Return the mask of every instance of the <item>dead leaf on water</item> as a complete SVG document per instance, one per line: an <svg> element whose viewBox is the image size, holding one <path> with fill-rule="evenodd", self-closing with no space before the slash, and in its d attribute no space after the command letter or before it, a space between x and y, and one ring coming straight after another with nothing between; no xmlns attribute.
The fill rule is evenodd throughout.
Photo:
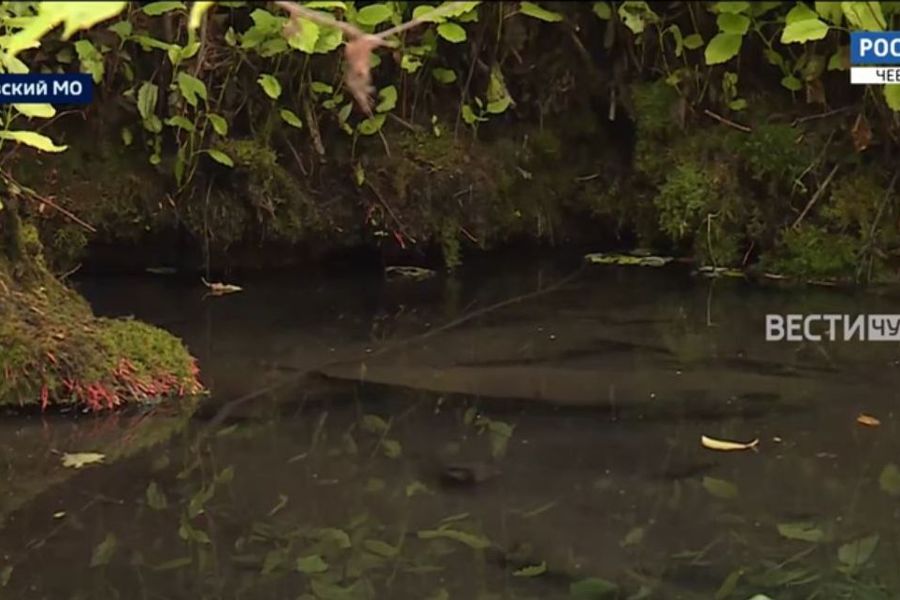
<svg viewBox="0 0 900 600"><path fill-rule="evenodd" d="M217 282L208 282L205 278L201 278L201 281L209 288L211 295L221 295L243 291L242 287L236 285Z"/></svg>
<svg viewBox="0 0 900 600"><path fill-rule="evenodd" d="M859 424L870 427L877 427L881 424L880 420L873 416L864 413L860 413L856 420Z"/></svg>
<svg viewBox="0 0 900 600"><path fill-rule="evenodd" d="M86 453L65 453L62 457L62 465L66 467L79 469L87 465L103 462L105 455L100 453L84 452Z"/></svg>
<svg viewBox="0 0 900 600"><path fill-rule="evenodd" d="M758 438L746 443L717 439L702 435L701 438L701 444L706 448L719 451L736 451L754 449L758 446L759 440Z"/></svg>

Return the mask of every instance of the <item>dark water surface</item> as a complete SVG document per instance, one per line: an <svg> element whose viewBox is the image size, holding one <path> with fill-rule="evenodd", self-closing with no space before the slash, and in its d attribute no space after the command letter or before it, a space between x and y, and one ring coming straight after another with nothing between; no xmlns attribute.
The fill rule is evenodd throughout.
<svg viewBox="0 0 900 600"><path fill-rule="evenodd" d="M78 285L101 315L134 314L181 335L197 357L212 395L193 407L167 407L100 417L16 416L0 420L0 599L364 599L612 598L711 599L900 598L900 455L896 407L900 380L896 343L766 343L765 313L897 313L899 296L818 289L768 290L742 282L696 279L677 269L590 267L554 290L491 310L486 307L554 285L578 266L563 264L510 265L507 261L420 283L385 283L373 275L287 276L242 280L244 293L205 299L203 287L165 277L82 281ZM758 451L719 452L701 447L701 435L740 442L759 438ZM59 465L64 452L102 452L105 461L76 470ZM861 412L881 420L877 428L856 423Z"/></svg>

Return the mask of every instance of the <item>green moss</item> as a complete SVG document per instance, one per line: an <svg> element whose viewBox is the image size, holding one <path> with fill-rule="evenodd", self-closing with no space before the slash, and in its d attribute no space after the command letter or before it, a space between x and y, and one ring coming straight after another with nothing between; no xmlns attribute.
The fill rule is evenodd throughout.
<svg viewBox="0 0 900 600"><path fill-rule="evenodd" d="M754 127L750 134L730 136L727 149L735 152L739 160L743 162L754 179L775 181L789 188L795 179L812 161L813 146L808 139L805 139L800 131L786 124L767 124L763 123Z"/></svg>
<svg viewBox="0 0 900 600"><path fill-rule="evenodd" d="M659 210L659 226L672 240L678 241L695 232L708 213L717 203L718 190L708 172L692 161L679 165L669 174L653 202Z"/></svg>
<svg viewBox="0 0 900 600"><path fill-rule="evenodd" d="M859 240L848 235L831 233L823 228L813 225L803 224L796 228L788 227L782 231L776 248L763 258L763 267L774 272L803 279L853 279L856 274L860 244Z"/></svg>

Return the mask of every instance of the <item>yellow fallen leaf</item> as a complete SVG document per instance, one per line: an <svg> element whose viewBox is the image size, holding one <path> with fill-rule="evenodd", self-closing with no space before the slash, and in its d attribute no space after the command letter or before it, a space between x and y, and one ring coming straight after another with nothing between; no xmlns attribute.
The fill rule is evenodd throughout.
<svg viewBox="0 0 900 600"><path fill-rule="evenodd" d="M95 453L87 452L85 453L65 453L62 458L62 463L64 467L67 467L79 469L86 465L103 462L105 455L100 453Z"/></svg>
<svg viewBox="0 0 900 600"><path fill-rule="evenodd" d="M759 442L758 438L750 442L746 443L723 440L721 440L702 435L701 438L701 444L706 448L721 451L733 451L755 449Z"/></svg>
<svg viewBox="0 0 900 600"><path fill-rule="evenodd" d="M861 412L857 418L857 422L862 425L870 427L875 427L880 426L881 422L876 418L870 415Z"/></svg>

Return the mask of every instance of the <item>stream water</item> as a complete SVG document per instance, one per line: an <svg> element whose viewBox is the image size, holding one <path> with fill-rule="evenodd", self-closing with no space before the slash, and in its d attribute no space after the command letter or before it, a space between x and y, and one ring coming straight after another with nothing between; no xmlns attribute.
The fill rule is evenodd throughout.
<svg viewBox="0 0 900 600"><path fill-rule="evenodd" d="M428 281L387 283L376 275L251 278L242 293L208 298L198 284L160 277L80 281L77 285L101 315L133 314L179 334L198 358L210 394L191 412L162 407L107 416L9 416L0 422L0 599L340 599L637 598L684 599L900 599L900 440L896 408L900 377L896 343L766 343L765 313L897 313L898 298L888 293L851 293L819 288L773 289L738 281L695 278L679 268L587 267L554 288L579 267L577 259L523 265L475 265ZM720 452L702 447L701 435L744 442L759 438L756 451ZM59 466L60 452L106 452L107 460L76 470ZM875 428L856 422L862 412L881 421Z"/></svg>

